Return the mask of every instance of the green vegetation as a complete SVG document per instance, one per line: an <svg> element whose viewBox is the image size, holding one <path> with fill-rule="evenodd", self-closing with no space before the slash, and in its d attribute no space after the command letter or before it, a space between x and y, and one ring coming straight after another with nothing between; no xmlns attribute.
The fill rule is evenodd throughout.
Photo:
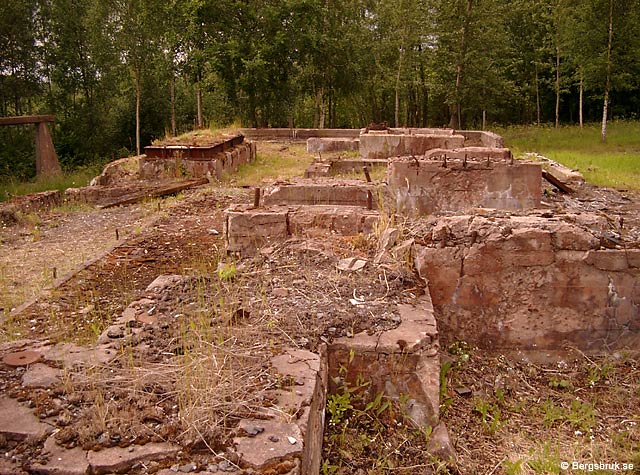
<svg viewBox="0 0 640 475"><path fill-rule="evenodd" d="M228 0L182 0L176 3L157 0L16 0L0 2L0 116L48 113L57 115L52 137L63 166L71 168L104 158L118 158L138 150L155 139L210 124L282 127L361 127L373 121L413 127L447 125L457 128L480 128L486 121L506 124L577 123L582 109L585 121L639 117L640 109L640 4L634 0L407 0L403 1L293 0L239 2ZM33 126L0 127L0 176L33 177Z"/></svg>
<svg viewBox="0 0 640 475"><path fill-rule="evenodd" d="M312 163L312 156L306 153L304 144L291 144L284 146L281 144L263 143L257 153L257 158L253 163L240 165L238 173L228 176L227 180L232 181L236 184L243 186L254 186L265 180L279 179L284 180L298 176L303 176L305 169Z"/></svg>
<svg viewBox="0 0 640 475"><path fill-rule="evenodd" d="M502 356L478 350L471 353L458 351L459 343L449 346L449 359L454 359L445 375L448 409L440 415L450 432L456 434L460 467L465 467L464 473L490 473L496 467L502 467L504 474L542 474L567 473L561 464L574 461L584 463L602 462L610 460L637 466L640 456L637 448L640 440L637 412L640 394L637 389L639 368L637 360L627 354L614 357L587 357L581 360L568 359L561 364L538 364L518 362ZM473 392L459 391L468 388Z"/></svg>
<svg viewBox="0 0 640 475"><path fill-rule="evenodd" d="M516 156L520 156L527 152L536 152L576 170L580 171L588 182L597 185L625 189L640 190L640 121L617 121L611 123L608 130L608 138L606 143L601 142L598 134L599 124L590 124L581 129L576 126L565 126L557 129L550 127L512 127L495 131L504 136L506 145L511 148Z"/></svg>
<svg viewBox="0 0 640 475"><path fill-rule="evenodd" d="M72 172L56 177L51 177L36 179L28 181L21 181L17 178L11 177L0 178L0 202L10 199L13 196L17 196L49 190L58 190L63 191L68 188L85 186L89 184L90 180L102 171L100 164L91 166L81 167Z"/></svg>

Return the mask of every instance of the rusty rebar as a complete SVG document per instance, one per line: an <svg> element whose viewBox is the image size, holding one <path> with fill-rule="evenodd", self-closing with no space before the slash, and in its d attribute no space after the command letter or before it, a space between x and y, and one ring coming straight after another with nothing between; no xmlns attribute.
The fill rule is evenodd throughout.
<svg viewBox="0 0 640 475"><path fill-rule="evenodd" d="M368 167L366 165L362 167L367 182L370 183L372 182Z"/></svg>

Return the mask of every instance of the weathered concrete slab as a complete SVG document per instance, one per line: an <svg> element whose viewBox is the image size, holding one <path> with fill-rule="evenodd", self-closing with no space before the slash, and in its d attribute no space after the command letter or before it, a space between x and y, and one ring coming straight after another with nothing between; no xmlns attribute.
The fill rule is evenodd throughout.
<svg viewBox="0 0 640 475"><path fill-rule="evenodd" d="M87 457L93 474L98 475L110 473L127 473L135 463L142 462L157 461L173 457L179 452L180 448L176 446L166 443L151 443L141 446L135 445L124 448L116 447L104 449L100 451L89 451Z"/></svg>
<svg viewBox="0 0 640 475"><path fill-rule="evenodd" d="M280 389L270 391L265 395L275 403L265 411L265 418L257 419L246 419L239 422L238 434L234 439L234 447L242 465L261 470L275 470L275 473L291 473L311 474L318 473L320 466L323 435L328 373L326 363L325 349L321 346L321 355L298 349L288 349L282 354L276 356L270 361L280 380Z"/></svg>
<svg viewBox="0 0 640 475"><path fill-rule="evenodd" d="M467 162L456 160L440 161L428 160L416 160L403 158L390 161L389 169L389 190L394 197L397 211L410 216L425 215L447 212L461 212L478 207L511 210L534 208L539 206L541 198L541 168L539 164L516 161L512 164L503 162Z"/></svg>
<svg viewBox="0 0 640 475"><path fill-rule="evenodd" d="M50 426L41 422L33 413L32 411L20 404L17 400L6 397L0 397L0 434L4 435L7 439L21 441L30 437L39 438L49 430Z"/></svg>
<svg viewBox="0 0 640 475"><path fill-rule="evenodd" d="M359 150L359 138L347 138L335 137L327 138L314 137L307 139L306 151L310 153L322 153L346 151L355 151Z"/></svg>
<svg viewBox="0 0 640 475"><path fill-rule="evenodd" d="M301 459L303 450L303 436L297 424L268 420L252 420L247 422L260 427L263 431L252 437L236 437L233 442L237 453L243 462L255 469L264 469L285 459L296 458Z"/></svg>
<svg viewBox="0 0 640 475"><path fill-rule="evenodd" d="M600 249L600 236L606 229L593 224L588 225L575 222L575 216L558 215L552 219L536 216L487 218L480 216L464 216L439 218L428 238L430 245L414 245L415 262L420 275L428 280L433 302L440 316L440 330L449 339L461 339L486 348L524 349L541 350L562 348L567 345L586 350L637 348L640 341L640 269L634 267L639 250ZM584 223L599 222L582 217Z"/></svg>
<svg viewBox="0 0 640 475"><path fill-rule="evenodd" d="M354 183L327 182L323 183L307 182L302 181L289 184L281 184L266 188L263 193L263 201L266 206L277 205L338 205L367 207L369 203L376 207L374 197L378 197L378 186Z"/></svg>
<svg viewBox="0 0 640 475"><path fill-rule="evenodd" d="M216 153L208 159L191 160L175 158L158 158L150 159L144 156L140 162L140 177L144 179L175 178L186 177L198 178L209 177L220 180L225 174L236 172L241 164L255 160L256 154L256 145L250 141L236 146L232 150Z"/></svg>
<svg viewBox="0 0 640 475"><path fill-rule="evenodd" d="M245 255L254 253L256 249L266 245L273 241L275 242L287 239L290 235L288 221L288 209L283 207L270 209L249 209L248 207L236 206L225 210L224 233L228 252L237 252Z"/></svg>
<svg viewBox="0 0 640 475"><path fill-rule="evenodd" d="M422 156L428 150L437 148L448 149L460 148L464 146L464 137L461 135L444 135L446 134L420 135L390 134L388 133L371 131L360 136L360 154L363 158L370 159L383 159L391 157L406 156Z"/></svg>
<svg viewBox="0 0 640 475"><path fill-rule="evenodd" d="M500 135L487 131L461 130L455 132L465 137L465 146L475 146L496 148L500 148L504 147L504 140Z"/></svg>
<svg viewBox="0 0 640 475"><path fill-rule="evenodd" d="M371 387L374 395L384 391L386 396L399 400L407 400L407 414L420 426L436 426L439 418L439 378L440 372L438 332L431 299L427 296L418 300L415 304L398 306L402 321L397 328L377 335L370 335L365 332L356 335L352 338L340 338L333 342L328 349L330 375L335 376L340 375L339 368L347 368L345 379L353 384L360 375L371 380ZM335 390L335 382L330 379L333 385L330 390Z"/></svg>
<svg viewBox="0 0 640 475"><path fill-rule="evenodd" d="M423 159L443 159L445 156L448 159L480 161L484 161L488 160L493 161L502 161L504 162L512 160L512 155L510 149L506 148L476 147L462 147L464 148L452 149L447 149L439 148L426 151L422 158Z"/></svg>
<svg viewBox="0 0 640 475"><path fill-rule="evenodd" d="M59 343L52 346L44 347L41 351L45 360L62 363L69 368L78 365L85 365L106 364L113 360L117 355L117 351L111 348L107 345L101 345L91 348L81 346L70 343Z"/></svg>
<svg viewBox="0 0 640 475"><path fill-rule="evenodd" d="M31 473L46 475L86 475L90 473L90 467L86 451L78 447L71 449L66 449L57 445L54 436L50 436L45 442L43 452L47 454L49 459L46 464L35 463L29 469Z"/></svg>
<svg viewBox="0 0 640 475"><path fill-rule="evenodd" d="M59 369L51 367L45 364L37 363L29 367L22 377L22 387L41 388L52 388L61 384L61 379L63 375L63 371Z"/></svg>
<svg viewBox="0 0 640 475"><path fill-rule="evenodd" d="M301 236L323 235L329 233L344 235L356 235L360 233L367 234L373 232L373 227L379 216L377 211L355 206L318 206L276 206L256 209L248 206L233 206L225 211L225 221L224 234L228 252L237 252L244 255L253 255L256 250L273 242L283 241L294 235Z"/></svg>

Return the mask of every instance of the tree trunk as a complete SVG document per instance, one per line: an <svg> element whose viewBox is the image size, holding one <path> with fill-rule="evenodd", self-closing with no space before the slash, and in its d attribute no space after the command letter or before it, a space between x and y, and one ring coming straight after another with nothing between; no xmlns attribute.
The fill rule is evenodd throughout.
<svg viewBox="0 0 640 475"><path fill-rule="evenodd" d="M482 130L486 130L486 110L483 110L482 113Z"/></svg>
<svg viewBox="0 0 640 475"><path fill-rule="evenodd" d="M141 73L140 70L136 70L135 73L136 100L136 155L141 155L140 132L140 114L141 92L140 77Z"/></svg>
<svg viewBox="0 0 640 475"><path fill-rule="evenodd" d="M556 94L555 115L555 128L559 128L559 118L560 96L560 49L559 44L556 44L556 73L555 90Z"/></svg>
<svg viewBox="0 0 640 475"><path fill-rule="evenodd" d="M603 112L602 120L601 141L606 142L608 105L611 82L611 55L613 35L613 0L610 0L609 5L609 29L607 53L607 71L604 95Z"/></svg>
<svg viewBox="0 0 640 475"><path fill-rule="evenodd" d="M537 125L539 126L541 122L541 108L540 101L539 78L538 65L536 61L535 66L535 77L536 99L536 103L537 121Z"/></svg>
<svg viewBox="0 0 640 475"><path fill-rule="evenodd" d="M450 125L451 128L461 128L461 101L460 97L463 74L464 63L466 54L467 40L470 18L473 4L472 0L467 0L466 14L464 19L461 40L459 61L457 65L455 92L455 102L451 116Z"/></svg>
<svg viewBox="0 0 640 475"><path fill-rule="evenodd" d="M198 81L197 90L197 128L202 130L203 126L202 105L202 92L201 83L202 82Z"/></svg>
<svg viewBox="0 0 640 475"><path fill-rule="evenodd" d="M579 123L581 130L583 127L583 79L581 74L579 85Z"/></svg>
<svg viewBox="0 0 640 475"><path fill-rule="evenodd" d="M317 93L316 100L316 104L318 108L318 123L317 127L321 129L325 128L325 117L326 115L325 106L324 87L320 87Z"/></svg>
<svg viewBox="0 0 640 475"><path fill-rule="evenodd" d="M395 112L394 116L395 122L395 127L400 127L399 114L399 94L401 74L402 67L404 54L404 49L405 48L401 47L396 78L395 91Z"/></svg>
<svg viewBox="0 0 640 475"><path fill-rule="evenodd" d="M171 113L171 135L175 137L176 135L176 123L175 100L175 76L172 71L170 86L170 91Z"/></svg>

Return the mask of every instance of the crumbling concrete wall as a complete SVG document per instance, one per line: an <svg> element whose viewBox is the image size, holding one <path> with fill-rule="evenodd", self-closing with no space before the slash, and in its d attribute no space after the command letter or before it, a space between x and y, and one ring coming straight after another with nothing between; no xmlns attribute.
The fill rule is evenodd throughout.
<svg viewBox="0 0 640 475"><path fill-rule="evenodd" d="M329 360L329 391L334 393L339 390L339 385L347 385L355 389L359 377L370 382L371 397L383 392L386 397L405 402L407 415L420 426L437 426L439 419L439 383L440 369L438 332L431 299L426 294L413 305L405 304L398 305L401 322L397 328L375 335L364 332L356 335L352 338L340 338L331 344L328 350Z"/></svg>
<svg viewBox="0 0 640 475"><path fill-rule="evenodd" d="M456 132L464 136L465 140L465 146L477 146L495 148L504 148L504 139L499 135L491 132L483 131L478 131L462 130Z"/></svg>
<svg viewBox="0 0 640 475"><path fill-rule="evenodd" d="M224 211L224 235L228 252L240 253L242 255L252 255L260 248L275 242L283 241L295 235L300 236L309 236L327 234L352 235L372 233L379 216L377 212L354 206L275 206L268 208L254 208L244 205L235 205Z"/></svg>
<svg viewBox="0 0 640 475"><path fill-rule="evenodd" d="M396 134L385 131L370 131L360 136L360 155L366 159L383 159L391 157L416 155L421 156L428 150L436 148L452 149L456 148L460 148L464 146L464 137L460 135L443 133L419 135L409 134Z"/></svg>
<svg viewBox="0 0 640 475"><path fill-rule="evenodd" d="M249 139L256 140L306 140L313 137L324 137L331 138L336 137L357 139L360 134L360 129L313 129L291 128L244 128L237 131Z"/></svg>
<svg viewBox="0 0 640 475"><path fill-rule="evenodd" d="M180 178L185 177L195 178L208 177L220 179L227 173L236 172L241 164L248 163L256 159L256 143L245 142L228 151L217 153L209 159L190 160L186 156L182 158L155 158L143 157L140 163L140 175L142 179Z"/></svg>
<svg viewBox="0 0 640 475"><path fill-rule="evenodd" d="M488 348L539 349L558 349L568 345L587 350L635 348L640 344L640 249L601 249L601 237L608 227L606 219L593 215L565 215L557 218L536 216L522 217L460 216L437 219L430 233L414 248L415 262L419 274L427 280L439 321L439 330L446 340L460 339Z"/></svg>
<svg viewBox="0 0 640 475"><path fill-rule="evenodd" d="M359 151L359 139L355 138L339 138L341 137L324 138L313 137L308 139L306 148L308 153L323 153L345 151Z"/></svg>
<svg viewBox="0 0 640 475"><path fill-rule="evenodd" d="M451 212L462 212L476 207L509 210L534 208L539 206L541 197L541 165L518 161L513 163L502 161L477 161L451 160L443 161L409 159L403 158L390 161L388 175L389 189L394 198L397 211L408 216L415 216Z"/></svg>
<svg viewBox="0 0 640 475"><path fill-rule="evenodd" d="M341 205L366 207L370 204L375 207L375 201L378 194L378 187L372 185L339 183L327 181L321 184L310 182L303 182L277 185L272 187L265 188L263 194L263 201L265 205Z"/></svg>

